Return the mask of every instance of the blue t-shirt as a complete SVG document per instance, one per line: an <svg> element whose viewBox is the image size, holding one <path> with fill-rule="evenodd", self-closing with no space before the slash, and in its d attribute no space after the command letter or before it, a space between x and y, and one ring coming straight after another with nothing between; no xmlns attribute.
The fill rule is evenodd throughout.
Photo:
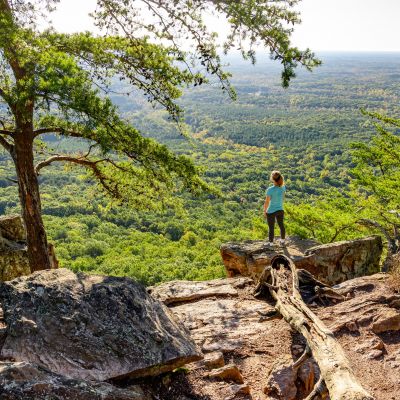
<svg viewBox="0 0 400 400"><path fill-rule="evenodd" d="M283 210L283 204L284 194L286 191L286 187L284 186L277 186L273 185L275 186L270 186L266 191L266 196L270 196L270 203L268 208L266 213L270 214L280 210Z"/></svg>

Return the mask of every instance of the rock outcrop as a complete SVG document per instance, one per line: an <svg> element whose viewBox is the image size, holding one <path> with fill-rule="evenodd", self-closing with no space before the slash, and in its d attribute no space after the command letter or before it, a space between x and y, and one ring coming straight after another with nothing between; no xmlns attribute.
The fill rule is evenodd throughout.
<svg viewBox="0 0 400 400"><path fill-rule="evenodd" d="M191 365L198 397L189 397L196 399L204 398L211 399L239 399L261 398L262 392L268 372L266 367L274 362L275 351L284 352L290 352L290 332L282 320L267 320L266 316L273 310L272 306L253 297L254 284L248 278L245 282L241 277L213 281L213 288L205 298L203 286L199 284L196 289L203 295L196 300L171 304L169 299L163 300L171 305L171 310L189 330L192 337L205 354L204 360ZM193 297L195 295L195 282L190 282L189 287ZM168 293L168 283L164 283L163 288L163 293ZM203 368L204 372L199 383L199 373ZM250 391L253 396L257 394L261 397L253 397L249 395ZM188 379L192 385L191 372ZM228 291L234 293L227 296ZM176 283L171 283L173 289ZM177 298L175 293L172 298Z"/></svg>
<svg viewBox="0 0 400 400"><path fill-rule="evenodd" d="M336 291L346 296L348 300L329 308L329 316L324 317L324 322L329 321L328 327L335 333L351 332L356 333L366 327L370 333L379 334L391 331L396 331L400 332L400 312L398 302L400 295L395 293L387 287L388 276L385 274L376 274L376 275L358 278L344 282L334 287Z"/></svg>
<svg viewBox="0 0 400 400"><path fill-rule="evenodd" d="M245 296L243 294L244 287L240 296L236 295L232 297L219 296L214 293L207 298L203 298L195 302L192 301L184 304L176 305L172 308L173 312L184 324L190 331L192 336L195 341L201 348L204 353L219 352L225 353L250 346L254 335L262 334L265 330L265 325L262 318L274 309L266 303L255 300L251 295ZM227 279L226 285L230 285L233 290L236 282L242 282L243 278ZM227 289L224 287L222 293ZM254 287L248 285L247 288Z"/></svg>
<svg viewBox="0 0 400 400"><path fill-rule="evenodd" d="M339 242L319 246L315 241L295 238L289 238L285 247L276 246L271 250L265 241L249 241L238 243L228 243L221 246L221 254L227 273L228 277L241 276L247 276L257 280L266 266L270 264L272 258L277 254L284 254L293 260L297 268L305 269L310 272L318 279L329 284L336 284L356 277L373 274L379 272L379 264L382 251L382 241L379 235L365 238Z"/></svg>
<svg viewBox="0 0 400 400"><path fill-rule="evenodd" d="M172 370L189 362L201 359L203 355L171 316L170 312L163 304L149 296L143 286L127 278L108 277L93 275L76 274L66 269L57 269L37 272L27 277L21 277L9 282L0 283L0 301L3 308L6 327L6 334L1 353L2 357L36 364L58 374L71 378L101 381L122 378L151 376Z"/></svg>
<svg viewBox="0 0 400 400"><path fill-rule="evenodd" d="M108 383L100 382L92 382L68 378L51 372L42 367L26 362L0 362L0 399L37 400L49 399L54 400L142 400L149 399L138 386L127 389L118 388Z"/></svg>
<svg viewBox="0 0 400 400"><path fill-rule="evenodd" d="M30 268L27 254L26 239L26 233L22 218L18 215L12 215L8 216L0 216L0 281L8 281L20 276L29 275L30 273ZM58 262L55 254L53 245L49 243L49 251L52 268L58 268Z"/></svg>
<svg viewBox="0 0 400 400"><path fill-rule="evenodd" d="M2 242L0 245L0 281L8 281L20 276L29 275L30 273L30 268L28 258L27 256L26 245L12 242Z"/></svg>
<svg viewBox="0 0 400 400"><path fill-rule="evenodd" d="M186 388L191 388L187 398L216 400L233 399L264 399L267 392L270 399L305 398L319 376L318 366L311 360L302 366L296 375L291 374L289 367L305 349L305 343L300 335L293 333L283 319L271 319L272 305L265 301L255 299L252 295L254 284L234 286L243 278L225 279L226 285L231 285L231 290L236 289L237 294L227 296L222 294L228 290L219 279L219 287L223 288L220 297L216 289L208 297L171 304L171 311L182 321L205 354L205 359L190 365L190 370L186 377ZM380 400L390 400L400 398L400 328L397 321L400 315L399 295L387 285L389 278L385 273L349 280L334 287L345 299L328 307L313 305L312 309L334 333L350 360L356 376L367 390ZM220 372L226 369L240 371L244 384L235 383L231 377ZM168 390L174 391L174 382L169 381ZM181 379L177 384L176 391L182 388L183 383ZM163 287L163 293L168 293L168 283ZM194 287L191 283L190 290L194 296ZM198 285L199 293L205 287ZM170 303L167 297L164 302Z"/></svg>

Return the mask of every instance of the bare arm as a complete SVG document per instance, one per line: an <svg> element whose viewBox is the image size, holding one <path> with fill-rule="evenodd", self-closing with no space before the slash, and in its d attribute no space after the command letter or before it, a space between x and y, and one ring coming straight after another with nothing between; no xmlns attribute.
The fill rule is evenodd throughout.
<svg viewBox="0 0 400 400"><path fill-rule="evenodd" d="M266 196L265 202L264 205L264 209L263 213L265 217L266 216L267 210L269 206L271 198L270 196Z"/></svg>

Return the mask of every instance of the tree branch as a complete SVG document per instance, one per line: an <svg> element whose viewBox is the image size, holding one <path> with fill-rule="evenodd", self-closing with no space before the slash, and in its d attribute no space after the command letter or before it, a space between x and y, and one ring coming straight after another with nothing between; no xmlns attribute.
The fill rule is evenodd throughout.
<svg viewBox="0 0 400 400"><path fill-rule="evenodd" d="M385 236L388 241L389 242L393 240L390 234L382 225L375 221L368 219L360 219L355 222L360 224L362 224L361 225L373 227L377 229Z"/></svg>
<svg viewBox="0 0 400 400"><path fill-rule="evenodd" d="M382 225L375 221L367 219L361 219L355 222L366 226L370 226L375 228L379 230L385 237L388 243L387 242L388 248L388 254L387 259L398 251L398 247L396 243L396 238L392 237L391 235Z"/></svg>
<svg viewBox="0 0 400 400"><path fill-rule="evenodd" d="M7 141L4 137L0 135L0 145L2 145L11 155L11 153L13 149L13 145Z"/></svg>
<svg viewBox="0 0 400 400"><path fill-rule="evenodd" d="M55 155L41 162L36 165L35 170L37 175L41 169L55 162L68 162L80 165L86 168L91 170L94 176L108 193L117 199L121 199L122 197L117 185L113 185L109 177L107 177L99 167L98 164L105 162L109 162L113 163L112 160L105 158L107 159L90 160L86 158L86 156L79 157L75 157L66 155Z"/></svg>
<svg viewBox="0 0 400 400"><path fill-rule="evenodd" d="M0 131L0 135L2 135L13 136L15 133L15 131L5 130L7 129L1 129Z"/></svg>
<svg viewBox="0 0 400 400"><path fill-rule="evenodd" d="M34 137L36 137L42 134L51 133L58 133L62 135L71 136L69 137L85 138L82 134L76 131L72 131L59 127L48 127L44 128L40 128L34 131Z"/></svg>
<svg viewBox="0 0 400 400"><path fill-rule="evenodd" d="M349 225L345 225L339 228L337 228L335 229L335 233L331 239L329 240L329 244L330 243L334 242L338 235L347 229L351 228L353 225L351 224L347 224Z"/></svg>
<svg viewBox="0 0 400 400"><path fill-rule="evenodd" d="M321 379L310 396L306 398L310 400L315 399L317 392L323 391L322 380L324 381L331 399L340 400L375 400L372 396L363 388L356 378L349 361L343 349L335 338L333 333L310 309L304 302L301 295L298 270L291 259L283 255L277 255L271 260L270 281L275 285L279 287L278 292L270 289L270 293L276 301L275 308L292 327L304 337L315 361L319 366Z"/></svg>
<svg viewBox="0 0 400 400"><path fill-rule="evenodd" d="M109 161L108 159L101 159L93 161L86 158L86 156L79 157L75 157L67 155L55 155L45 160L40 162L35 166L35 170L36 174L43 168L55 162L69 162L78 164L93 169L98 169L97 164Z"/></svg>

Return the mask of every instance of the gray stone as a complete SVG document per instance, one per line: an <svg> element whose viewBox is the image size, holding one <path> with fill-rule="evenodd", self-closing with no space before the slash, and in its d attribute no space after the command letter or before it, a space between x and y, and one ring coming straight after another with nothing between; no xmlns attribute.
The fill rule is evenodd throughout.
<svg viewBox="0 0 400 400"><path fill-rule="evenodd" d="M230 279L218 279L207 281L173 281L164 283L158 286L148 288L149 293L154 297L168 305L190 301L198 300L209 297L237 297L238 295L237 287L242 287L253 282L250 278L232 278Z"/></svg>
<svg viewBox="0 0 400 400"><path fill-rule="evenodd" d="M149 296L143 286L128 278L107 277L95 275L76 274L66 269L42 271L0 284L0 299L4 312L4 318L7 326L6 337L1 353L2 357L11 357L18 361L32 362L45 367L53 372L73 378L103 380L131 377L153 376L176 368L185 364L202 358L200 351L188 336L186 331L178 326L171 313L163 304Z"/></svg>
<svg viewBox="0 0 400 400"><path fill-rule="evenodd" d="M382 350L371 350L366 356L366 358L370 360L375 359L376 359L380 358L383 354Z"/></svg>
<svg viewBox="0 0 400 400"><path fill-rule="evenodd" d="M22 219L20 215L14 214L15 215L0 216L0 237L12 241L26 241L26 233L24 224Z"/></svg>
<svg viewBox="0 0 400 400"><path fill-rule="evenodd" d="M238 397L243 398L242 395L250 395L250 388L248 384L244 384L238 385L240 384L234 384L229 387L228 391L230 395L226 398L230 399L234 399Z"/></svg>
<svg viewBox="0 0 400 400"><path fill-rule="evenodd" d="M301 355L304 351L305 347L302 345L292 345L292 353L297 356Z"/></svg>
<svg viewBox="0 0 400 400"><path fill-rule="evenodd" d="M191 332L191 336L202 349L204 353L214 352L218 351L224 353L232 351L238 348L245 348L254 337L262 334L268 335L265 322L260 322L260 314L263 315L273 310L272 306L255 299L241 299L232 298L210 299L211 298L192 303L182 304L172 307L171 310L176 316Z"/></svg>
<svg viewBox="0 0 400 400"><path fill-rule="evenodd" d="M95 400L145 400L147 399L141 388L137 386L126 389L118 388L108 383L92 382L68 378L51 372L42 367L26 362L0 362L0 400L7 400L15 399L22 400Z"/></svg>
<svg viewBox="0 0 400 400"><path fill-rule="evenodd" d="M337 242L316 246L309 249L305 252L305 256L312 257L315 259L314 268L305 268L310 272L314 274L317 278L325 279L329 284L336 284L357 277L374 274L380 271L380 260L383 248L382 244L382 240L380 236L373 236L353 240Z"/></svg>
<svg viewBox="0 0 400 400"><path fill-rule="evenodd" d="M394 308L385 307L380 310L374 317L372 327L372 331L377 334L382 333L388 331L396 331L400 330L400 312Z"/></svg>
<svg viewBox="0 0 400 400"><path fill-rule="evenodd" d="M213 352L205 355L204 360L204 366L209 369L213 369L222 367L225 365L224 356L222 352Z"/></svg>

